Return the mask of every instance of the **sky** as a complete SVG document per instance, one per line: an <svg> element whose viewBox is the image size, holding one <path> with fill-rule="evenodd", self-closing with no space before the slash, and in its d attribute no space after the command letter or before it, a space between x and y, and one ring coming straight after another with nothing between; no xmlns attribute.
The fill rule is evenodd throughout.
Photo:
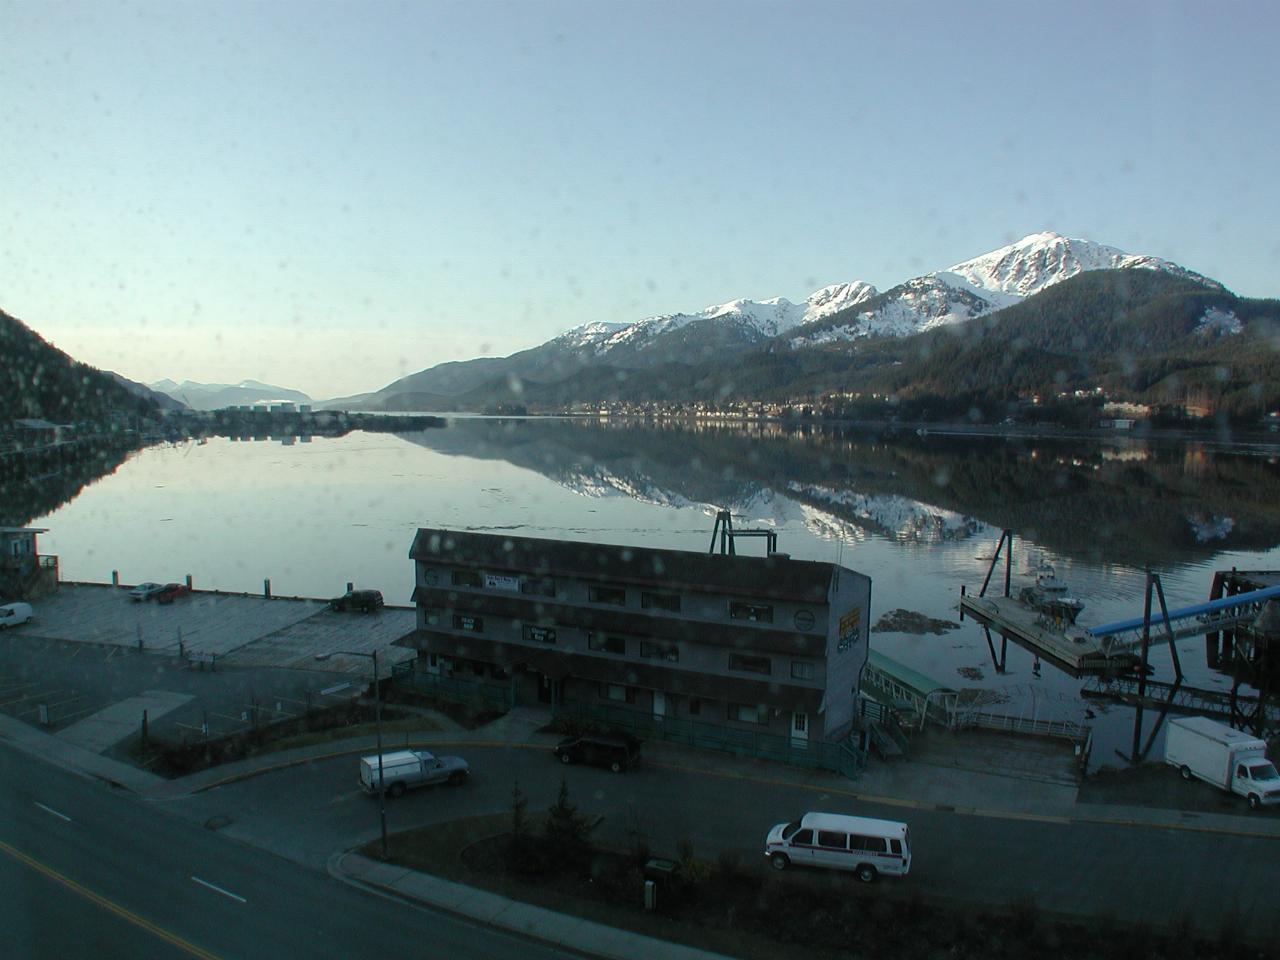
<svg viewBox="0 0 1280 960"><path fill-rule="evenodd" d="M512 354L590 321L626 322L743 298L803 300L824 285L862 279L883 289L1046 229L1176 261L1249 296L1280 297L1279 74L1274 67L1280 8L1268 2L976 3L720 0L560 0L175 2L0 0L0 306L72 356L136 380L267 381L324 399L370 391L443 361Z"/></svg>

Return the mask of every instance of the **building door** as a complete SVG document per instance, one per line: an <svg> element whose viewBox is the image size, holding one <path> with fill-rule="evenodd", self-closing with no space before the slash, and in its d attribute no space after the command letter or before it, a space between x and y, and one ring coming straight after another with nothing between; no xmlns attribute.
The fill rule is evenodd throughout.
<svg viewBox="0 0 1280 960"><path fill-rule="evenodd" d="M540 672L536 674L538 685L538 701L543 704L558 705L563 703L563 682L551 679Z"/></svg>
<svg viewBox="0 0 1280 960"><path fill-rule="evenodd" d="M665 717L666 709L666 704L665 693L660 691L653 691L653 705L652 710L654 718L659 720Z"/></svg>
<svg viewBox="0 0 1280 960"><path fill-rule="evenodd" d="M808 736L808 718L807 713L796 712L792 714L791 731L791 741L793 746L803 747L807 744Z"/></svg>

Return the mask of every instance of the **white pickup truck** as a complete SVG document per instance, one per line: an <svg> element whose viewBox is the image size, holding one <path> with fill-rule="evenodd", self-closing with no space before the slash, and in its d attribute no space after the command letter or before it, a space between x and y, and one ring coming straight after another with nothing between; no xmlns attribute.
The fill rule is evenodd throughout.
<svg viewBox="0 0 1280 960"><path fill-rule="evenodd" d="M1265 805L1280 804L1280 775L1266 756L1267 742L1205 717L1182 717L1168 720L1165 746L1165 762L1178 768L1185 780L1196 776L1224 790L1244 796L1253 810Z"/></svg>
<svg viewBox="0 0 1280 960"><path fill-rule="evenodd" d="M382 754L382 770L388 797L399 797L409 788L436 783L460 784L466 780L469 774L469 764L460 757L450 756L438 757L427 751L404 750ZM367 793L374 794L378 792L379 759L377 754L360 758L359 776L362 789Z"/></svg>

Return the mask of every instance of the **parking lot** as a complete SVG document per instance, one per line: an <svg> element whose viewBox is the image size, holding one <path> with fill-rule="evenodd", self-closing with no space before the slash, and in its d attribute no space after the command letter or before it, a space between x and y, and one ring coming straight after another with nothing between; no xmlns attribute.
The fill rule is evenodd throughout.
<svg viewBox="0 0 1280 960"><path fill-rule="evenodd" d="M341 648L371 651L376 648L387 664L412 657L412 651L389 646L394 640L414 629L416 613L410 608L384 608L373 614L332 613L322 600L277 598L197 590L166 604L132 601L126 588L103 585L63 583L55 594L35 602L35 619L15 632L47 639L123 647L152 652L212 655L221 660L235 653L245 665L298 667L318 654L332 653ZM338 664L337 669L358 670L351 664Z"/></svg>
<svg viewBox="0 0 1280 960"><path fill-rule="evenodd" d="M145 710L150 734L168 739L211 737L302 715L309 709L347 700L365 690L372 668L369 656L342 656L340 652L377 653L380 672L388 676L393 664L413 657L414 652L391 644L414 628L415 612L405 608L384 608L375 613L333 612L320 600L281 599L198 591L164 605L130 600L127 589L103 585L63 584L55 595L36 601L34 620L0 634L0 711L102 754L139 732Z"/></svg>

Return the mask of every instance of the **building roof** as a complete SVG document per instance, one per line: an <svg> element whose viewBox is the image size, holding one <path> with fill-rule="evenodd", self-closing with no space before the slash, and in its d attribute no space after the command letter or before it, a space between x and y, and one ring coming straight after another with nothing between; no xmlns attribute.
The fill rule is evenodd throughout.
<svg viewBox="0 0 1280 960"><path fill-rule="evenodd" d="M862 575L830 563L796 560L782 556L714 555L688 551L487 534L419 528L410 552L411 559L494 571L544 576L571 574L579 579L741 595L745 597L825 604L835 571L858 578Z"/></svg>
<svg viewBox="0 0 1280 960"><path fill-rule="evenodd" d="M48 532L47 528L2 527L1 527L0 528L0 535L11 534L39 534Z"/></svg>
<svg viewBox="0 0 1280 960"><path fill-rule="evenodd" d="M951 693L953 689L918 672L873 649L868 652L869 664L923 697L939 691Z"/></svg>

